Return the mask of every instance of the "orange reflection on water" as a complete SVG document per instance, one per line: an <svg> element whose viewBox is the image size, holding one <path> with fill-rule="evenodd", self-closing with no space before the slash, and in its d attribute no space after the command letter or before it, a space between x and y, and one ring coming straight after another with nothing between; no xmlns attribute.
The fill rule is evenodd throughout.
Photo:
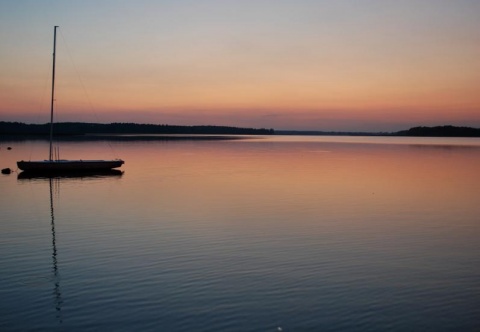
<svg viewBox="0 0 480 332"><path fill-rule="evenodd" d="M460 216L469 220L480 215L480 211L474 201L480 193L480 176L476 173L480 166L480 149L473 147L367 144L349 144L326 142L299 142L281 143L243 140L220 142L154 142L147 144L126 144L123 151L126 163L125 189L139 201L138 212L152 217L156 213L163 215L182 215L185 220L202 220L207 223L251 225L266 223L264 216L281 223L313 225L327 221L335 221L345 224L356 222L373 222L384 223L399 219L421 222L433 219L439 214L451 216L452 221Z"/></svg>

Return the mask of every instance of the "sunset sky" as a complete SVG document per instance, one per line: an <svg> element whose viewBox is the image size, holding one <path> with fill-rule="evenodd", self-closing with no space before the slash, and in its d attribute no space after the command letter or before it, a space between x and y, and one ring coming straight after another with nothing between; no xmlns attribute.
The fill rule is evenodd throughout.
<svg viewBox="0 0 480 332"><path fill-rule="evenodd" d="M351 131L395 131L419 125L431 126L448 124L480 127L480 1L472 0L340 0L336 1L306 0L131 0L50 0L0 0L0 121L18 121L30 123L44 123L48 121L53 35L53 25L60 25L57 38L57 87L56 104L58 121L107 122L127 122L184 125L220 125L282 129Z"/></svg>

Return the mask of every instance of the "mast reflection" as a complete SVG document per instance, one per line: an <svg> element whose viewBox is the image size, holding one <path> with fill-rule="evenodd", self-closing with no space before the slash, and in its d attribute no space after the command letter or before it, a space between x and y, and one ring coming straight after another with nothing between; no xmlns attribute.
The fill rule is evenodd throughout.
<svg viewBox="0 0 480 332"><path fill-rule="evenodd" d="M60 191L60 181L79 180L84 180L109 177L115 178L119 178L123 175L123 171L115 170L107 170L109 171L93 172L87 172L71 173L73 172L51 174L47 173L25 172L18 173L17 180L24 181L32 181L35 183L43 183L48 181L49 187L50 210L52 243L52 277L54 285L53 291L55 312L57 320L61 325L63 321L62 309L63 303L60 280L61 280L58 256L56 231L55 224L54 198L58 198Z"/></svg>
<svg viewBox="0 0 480 332"><path fill-rule="evenodd" d="M53 200L53 196L54 178L50 178L49 181L50 207L51 221L52 243L52 256L53 268L54 292L53 290L54 297L54 301L56 313L56 316L60 323L64 322L63 321L61 309L63 303L62 298L60 286L60 281L57 254L56 240L55 223L54 207ZM59 184L57 180L55 184ZM58 186L55 188L58 189Z"/></svg>

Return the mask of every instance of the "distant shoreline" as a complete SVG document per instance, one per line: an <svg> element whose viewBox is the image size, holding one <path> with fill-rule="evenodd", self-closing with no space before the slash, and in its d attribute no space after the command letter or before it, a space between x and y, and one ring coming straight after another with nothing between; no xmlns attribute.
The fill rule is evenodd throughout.
<svg viewBox="0 0 480 332"><path fill-rule="evenodd" d="M247 139L255 135L212 135L202 134L198 135L164 134L70 134L72 135L65 134L63 135L54 136L56 141L210 141L233 140ZM15 141L40 140L49 141L49 135L40 134L42 135L20 135L10 134L4 135L0 133L0 141Z"/></svg>
<svg viewBox="0 0 480 332"><path fill-rule="evenodd" d="M480 137L480 128L450 126L452 125L444 125L446 126L424 127L413 127L409 129L395 132L347 132L325 131L305 131L283 130L276 130L275 135L292 135L315 136L389 136L412 137Z"/></svg>
<svg viewBox="0 0 480 332"><path fill-rule="evenodd" d="M397 136L420 137L480 137L480 128L452 126L450 125L430 127L414 127L407 130L392 132L352 132L318 131L284 130L245 128L221 126L182 126L124 123L112 123L108 124L73 122L55 123L55 136L57 140L187 140L215 140L238 139L254 135L290 135L313 136ZM4 140L49 139L49 124L28 124L17 122L6 122L0 121L0 139Z"/></svg>
<svg viewBox="0 0 480 332"><path fill-rule="evenodd" d="M54 131L55 135L74 135L97 134L187 134L191 135L200 134L227 135L270 135L274 133L274 129L268 129L262 128L258 129L254 128L246 128L208 125L204 126L187 126L165 125L126 123L111 123L107 124L95 123L73 122L62 122L54 124ZM27 124L19 122L0 122L0 134L9 134L16 135L20 134L29 135L49 135L50 123L40 124Z"/></svg>

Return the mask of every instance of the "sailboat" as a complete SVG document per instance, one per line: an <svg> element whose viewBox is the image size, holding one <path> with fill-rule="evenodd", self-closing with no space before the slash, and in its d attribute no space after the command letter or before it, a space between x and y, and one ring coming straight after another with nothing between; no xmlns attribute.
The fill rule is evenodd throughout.
<svg viewBox="0 0 480 332"><path fill-rule="evenodd" d="M55 86L56 36L58 26L54 26L53 60L51 97L50 118L50 135L49 156L49 160L33 161L18 161L17 164L18 168L26 172L56 173L69 172L92 172L109 170L120 167L124 164L124 161L120 159L108 160L71 160L53 159L53 120L54 108Z"/></svg>

